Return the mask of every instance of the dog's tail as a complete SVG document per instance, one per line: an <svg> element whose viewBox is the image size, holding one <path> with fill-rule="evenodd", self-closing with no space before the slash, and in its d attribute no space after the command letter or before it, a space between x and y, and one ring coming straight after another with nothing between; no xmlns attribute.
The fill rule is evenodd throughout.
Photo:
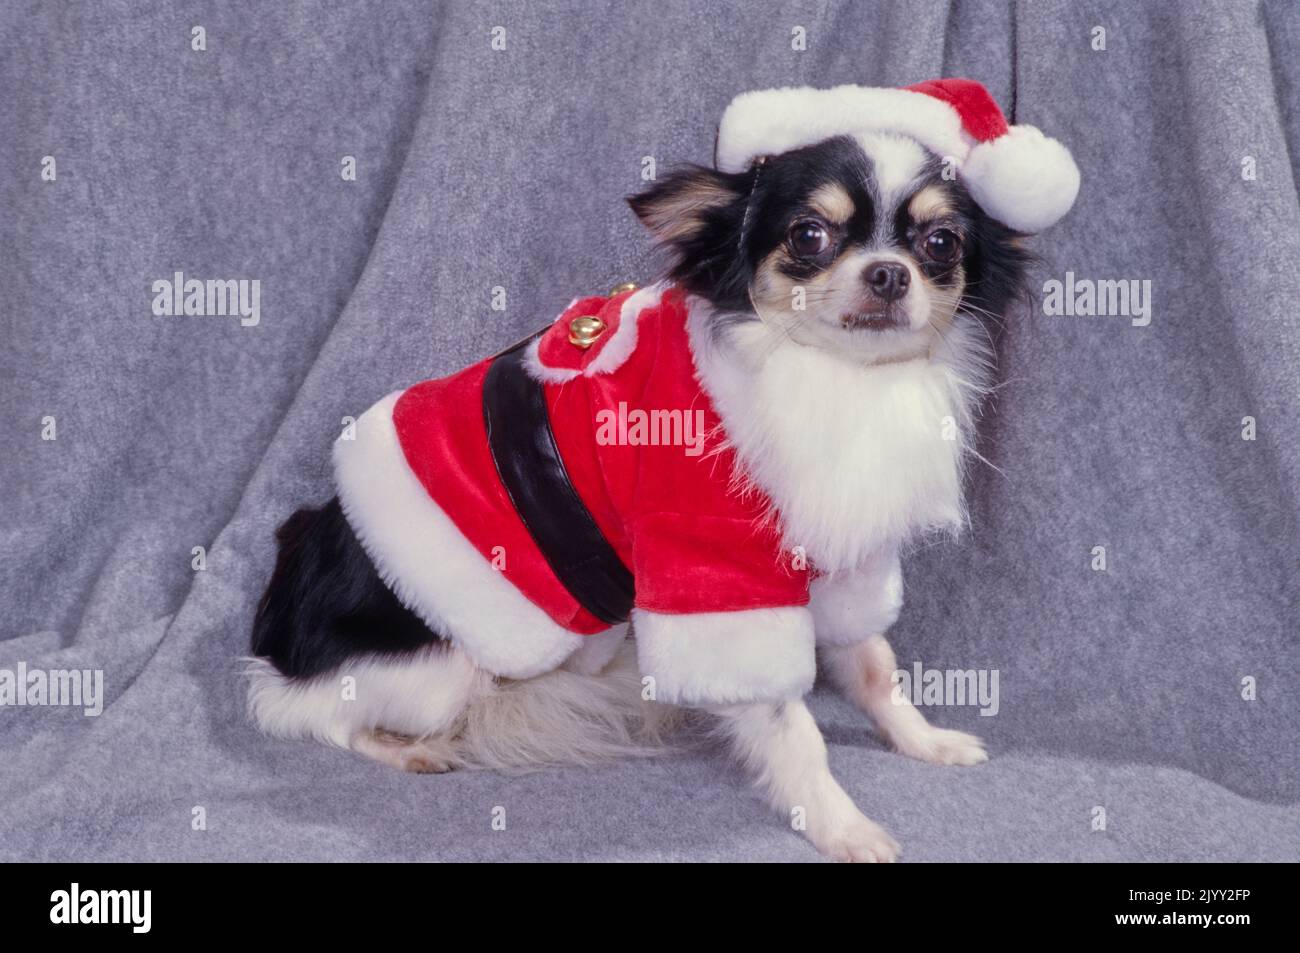
<svg viewBox="0 0 1300 953"><path fill-rule="evenodd" d="M348 668L356 682L355 699L343 699L338 672L310 679L287 679L266 659L247 659L249 680L248 701L251 717L263 732L281 738L310 738L365 754L365 736L377 731L405 735L412 744L435 744L446 767L519 773L560 765L590 765L629 758L661 755L675 749L668 738L680 721L680 710L643 699L633 645L628 641L598 675L561 669L521 681L498 679L475 667L457 648L446 646L404 660L371 659Z"/></svg>
<svg viewBox="0 0 1300 953"><path fill-rule="evenodd" d="M453 745L455 766L516 773L549 766L594 764L633 757L663 755L674 748L669 739L679 725L681 710L644 699L632 643L628 640L599 675L561 669L522 681L486 679L466 708L454 729Z"/></svg>

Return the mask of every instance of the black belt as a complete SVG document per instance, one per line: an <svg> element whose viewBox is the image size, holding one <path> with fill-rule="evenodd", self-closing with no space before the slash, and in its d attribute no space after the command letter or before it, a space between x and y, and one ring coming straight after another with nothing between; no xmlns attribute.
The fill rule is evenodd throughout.
<svg viewBox="0 0 1300 953"><path fill-rule="evenodd" d="M614 624L628 620L634 599L633 576L599 528L572 483L563 462L552 429L542 383L527 373L522 362L532 337L493 358L483 384L483 412L489 448L502 483L519 516L557 578L587 611L605 623Z"/></svg>

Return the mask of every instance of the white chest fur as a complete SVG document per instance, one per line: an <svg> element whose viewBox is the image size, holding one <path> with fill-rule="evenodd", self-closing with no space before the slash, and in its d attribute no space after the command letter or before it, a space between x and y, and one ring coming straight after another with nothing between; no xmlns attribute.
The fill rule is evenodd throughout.
<svg viewBox="0 0 1300 953"><path fill-rule="evenodd" d="M971 403L978 389L963 349L972 343L960 332L951 334L942 354L894 364L865 367L819 349L779 339L757 321L732 326L720 336L711 334L708 306L693 302L690 330L696 365L749 479L774 501L787 547L802 546L815 566L824 571L856 568L879 550L897 547L914 535L941 529L955 531L966 521L961 489L963 460L971 437Z"/></svg>

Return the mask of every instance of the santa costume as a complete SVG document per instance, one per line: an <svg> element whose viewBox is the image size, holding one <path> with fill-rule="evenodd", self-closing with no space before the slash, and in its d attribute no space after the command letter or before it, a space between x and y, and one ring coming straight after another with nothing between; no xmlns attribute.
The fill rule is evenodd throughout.
<svg viewBox="0 0 1300 953"><path fill-rule="evenodd" d="M661 285L575 299L546 330L515 347L446 378L422 382L378 401L335 446L335 480L346 517L385 581L408 607L492 674L529 678L569 662L594 669L612 657L632 617L640 665L659 701L698 704L777 700L800 696L813 685L815 640L853 641L887 629L901 607L901 576L893 553L881 562L868 600L854 605L858 625L815 627L804 609L818 570L782 537L771 501L746 478L695 356L690 313L703 305L675 286ZM954 164L973 197L990 215L1021 231L1038 231L1068 211L1078 187L1078 173L1064 148L1029 126L1010 127L983 86L966 80L942 80L904 89L780 89L743 94L729 106L720 125L716 162L723 171L743 171L754 160L844 134L887 130L907 135Z"/></svg>

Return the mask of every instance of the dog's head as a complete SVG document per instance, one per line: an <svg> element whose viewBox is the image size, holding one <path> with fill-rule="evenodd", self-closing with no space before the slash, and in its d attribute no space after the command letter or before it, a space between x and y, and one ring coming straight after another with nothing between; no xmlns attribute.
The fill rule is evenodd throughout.
<svg viewBox="0 0 1300 953"><path fill-rule="evenodd" d="M985 214L956 176L946 175L943 160L909 138L888 132L838 136L761 160L742 173L724 173L694 165L674 172L628 201L635 212L672 254L671 277L690 292L709 301L730 320L759 320L802 344L838 352L870 364L923 356L961 315L997 319L1022 288L1029 255L1021 243L1023 236Z"/></svg>

